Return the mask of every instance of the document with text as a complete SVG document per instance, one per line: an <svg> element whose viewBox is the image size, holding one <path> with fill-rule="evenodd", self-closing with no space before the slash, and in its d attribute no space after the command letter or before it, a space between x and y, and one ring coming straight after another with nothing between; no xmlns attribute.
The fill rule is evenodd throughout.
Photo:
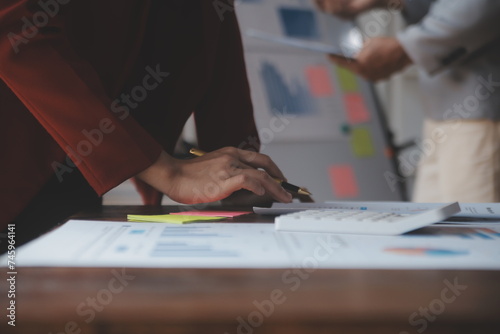
<svg viewBox="0 0 500 334"><path fill-rule="evenodd" d="M147 223L71 220L59 228L16 250L16 262L18 266L51 267L104 267L193 268L289 268L293 267L316 268L446 269L487 269L500 270L500 224L488 224L473 226L448 225L432 226L401 236L341 235L323 233L277 232L271 223L194 223L182 225ZM3 267L8 261L4 255L1 262Z"/></svg>

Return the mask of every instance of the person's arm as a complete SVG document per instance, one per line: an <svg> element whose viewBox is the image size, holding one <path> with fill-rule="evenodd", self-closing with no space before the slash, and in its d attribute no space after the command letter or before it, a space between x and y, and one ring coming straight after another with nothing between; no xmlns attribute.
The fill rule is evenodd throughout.
<svg viewBox="0 0 500 334"><path fill-rule="evenodd" d="M162 151L162 147L132 118L114 114L111 110L112 102L105 93L98 76L91 66L73 51L65 34L64 15L60 14L50 18L45 27L28 36L23 26L27 20L32 19L38 2L25 0L5 0L0 3L0 77L69 156L73 158L84 176L97 193L101 195L125 180L135 175L172 198L187 203L217 200L237 189L245 188L260 194L264 192L271 193L276 200L291 201L289 195L265 172L254 168L263 168L274 176L282 175L276 166L261 155L259 160L249 161L245 154L230 148L223 152L213 153L191 162L185 162L174 159ZM213 176L219 170L216 192L207 191L213 184ZM193 189L199 189L202 194L196 198ZM221 157L214 162L213 157Z"/></svg>
<svg viewBox="0 0 500 334"><path fill-rule="evenodd" d="M60 13L48 19L47 24L42 28L35 30L26 25L26 21L33 22L34 13L42 13L49 16L36 6L37 2L24 0L5 0L0 3L0 77L58 144L70 157L97 193L101 195L130 177L145 169L156 161L162 149L130 116L122 120L110 108L112 102L106 95L98 76L91 66L73 51L65 34L64 14ZM67 166L69 170L75 166Z"/></svg>
<svg viewBox="0 0 500 334"><path fill-rule="evenodd" d="M214 11L211 15L207 14L207 20L212 20L214 25L220 25L218 39L213 41L217 43L217 50L208 89L194 112L199 147L208 152L226 146L231 146L256 151L260 150L260 142L255 123L249 85L247 77L240 31L235 13L226 12L222 23Z"/></svg>
<svg viewBox="0 0 500 334"><path fill-rule="evenodd" d="M330 58L333 62L354 72L368 80L375 81L386 79L393 74L402 70L410 64L411 60L401 45L395 38L381 37L376 37L367 41L354 59L348 59L339 56L331 55ZM365 11L377 8L381 8L391 10L399 10L403 9L405 0L315 0L316 3L320 9L328 13L339 16L343 18L351 19Z"/></svg>
<svg viewBox="0 0 500 334"><path fill-rule="evenodd" d="M438 0L431 8L421 23L410 27L398 34L397 38L413 62L430 74L435 73L450 65L463 60L486 45L500 38L500 1L496 0Z"/></svg>

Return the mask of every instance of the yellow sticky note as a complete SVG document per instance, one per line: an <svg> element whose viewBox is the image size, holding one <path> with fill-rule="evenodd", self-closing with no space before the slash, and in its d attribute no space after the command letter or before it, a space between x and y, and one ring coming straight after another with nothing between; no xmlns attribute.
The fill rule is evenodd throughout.
<svg viewBox="0 0 500 334"><path fill-rule="evenodd" d="M166 214L164 215L127 215L127 219L130 221L141 222L154 222L163 223L182 224L191 222L214 221L225 219L225 217L210 217L187 215L174 215Z"/></svg>
<svg viewBox="0 0 500 334"><path fill-rule="evenodd" d="M345 68L341 67L337 67L337 71L336 69L337 74L340 84L341 88L344 93L353 92L357 92L359 90L355 75L352 72Z"/></svg>
<svg viewBox="0 0 500 334"><path fill-rule="evenodd" d="M350 139L352 149L355 156L359 158L368 157L375 155L375 150L370 130L366 128L353 128L351 132L351 141Z"/></svg>

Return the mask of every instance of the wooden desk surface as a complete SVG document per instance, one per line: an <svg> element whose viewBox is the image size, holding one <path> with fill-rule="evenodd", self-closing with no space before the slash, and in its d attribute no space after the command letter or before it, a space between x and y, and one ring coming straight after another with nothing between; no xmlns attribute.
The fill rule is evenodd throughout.
<svg viewBox="0 0 500 334"><path fill-rule="evenodd" d="M46 268L18 268L16 304L17 308L16 328L8 325L4 314L0 326L1 333L241 333L395 333L500 333L500 271L414 270L316 270L309 273L302 271L291 281L283 277L287 269L218 269ZM88 219L122 220L126 213L154 213L178 211L176 207L150 208L106 206L101 212L88 212L77 217ZM0 287L2 307L8 290L4 278ZM262 221L259 217L245 217L245 221L251 219Z"/></svg>

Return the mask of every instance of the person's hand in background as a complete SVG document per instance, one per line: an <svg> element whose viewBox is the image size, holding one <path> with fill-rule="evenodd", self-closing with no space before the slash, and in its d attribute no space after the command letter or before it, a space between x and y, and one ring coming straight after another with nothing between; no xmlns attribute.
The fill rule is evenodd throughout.
<svg viewBox="0 0 500 334"><path fill-rule="evenodd" d="M333 55L328 56L332 61L338 65L346 68L370 81L376 81L389 78L391 75L402 70L413 62L409 57L404 49L396 38L388 37L377 37L371 39L366 42L361 50L357 55L355 60Z"/></svg>
<svg viewBox="0 0 500 334"><path fill-rule="evenodd" d="M348 19L352 19L363 12L371 9L380 8L384 8L394 10L401 9L403 5L401 0L315 0L315 2L320 9L327 13L338 16L342 18Z"/></svg>
<svg viewBox="0 0 500 334"><path fill-rule="evenodd" d="M165 194L175 201L187 204L192 204L212 202L224 199L240 189L245 189L259 196L268 196L279 202L291 202L292 196L277 183L272 177L285 180L284 175L272 160L264 154L228 147L208 153L201 157L185 160L174 159L163 151L156 163L137 175L138 178Z"/></svg>

